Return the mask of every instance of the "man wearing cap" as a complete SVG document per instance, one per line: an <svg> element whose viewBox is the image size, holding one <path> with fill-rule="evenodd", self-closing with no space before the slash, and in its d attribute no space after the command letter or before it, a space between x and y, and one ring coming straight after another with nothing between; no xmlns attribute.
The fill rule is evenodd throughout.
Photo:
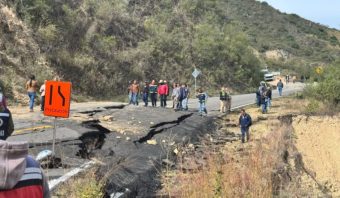
<svg viewBox="0 0 340 198"><path fill-rule="evenodd" d="M5 140L12 134L14 130L14 126L11 113L7 107L6 108L4 104L1 100L0 103L0 140Z"/></svg>

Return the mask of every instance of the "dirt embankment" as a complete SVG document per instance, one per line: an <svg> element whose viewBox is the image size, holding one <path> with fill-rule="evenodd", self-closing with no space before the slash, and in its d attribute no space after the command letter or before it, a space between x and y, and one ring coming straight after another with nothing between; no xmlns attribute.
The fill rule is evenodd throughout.
<svg viewBox="0 0 340 198"><path fill-rule="evenodd" d="M326 187L334 197L340 197L340 122L340 117L338 116L331 117L325 116L299 116L294 119L293 126L295 131L296 139L296 147L302 155L305 166L314 175L316 180Z"/></svg>
<svg viewBox="0 0 340 198"><path fill-rule="evenodd" d="M242 145L240 141L240 130L238 126L238 111L221 118L218 122L218 130L199 144L184 149L180 156L179 164L175 171L167 170L164 174L164 189L159 193L184 197L212 197L216 196L225 197L339 197L339 187L340 149L336 146L340 139L339 126L339 117L306 116L302 113L307 105L307 101L290 98L273 100L273 105L268 114L262 115L259 108L251 107L246 110L253 117L253 124L251 128L251 141Z"/></svg>
<svg viewBox="0 0 340 198"><path fill-rule="evenodd" d="M40 53L40 47L34 38L32 30L17 16L15 10L9 7L2 1L0 1L0 84L5 92L6 96L10 98L16 98L15 103L28 103L28 98L26 95L26 91L24 86L26 81L30 75L35 74L39 82L42 84L43 80L52 78L54 71L50 66L44 55Z"/></svg>

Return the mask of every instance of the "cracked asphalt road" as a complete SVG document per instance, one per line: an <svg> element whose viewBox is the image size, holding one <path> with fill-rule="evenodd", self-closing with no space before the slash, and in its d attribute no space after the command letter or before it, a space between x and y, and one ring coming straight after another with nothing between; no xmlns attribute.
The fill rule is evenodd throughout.
<svg viewBox="0 0 340 198"><path fill-rule="evenodd" d="M113 166L115 169L110 176L106 190L107 195L111 195L117 192L124 192L128 189L127 196L150 196L160 185L159 176L157 171L161 169L162 161L170 156L175 157L171 150L177 145L198 142L202 136L214 132L214 116L218 115L219 97L210 97L207 106L210 117L201 117L196 114L197 99L189 100L189 112L175 112L170 109L137 107L121 103L105 102L98 102L71 104L71 119L58 119L57 132L56 156L61 157L62 164L58 167L45 170L50 179L55 179L60 177L70 170L90 161L91 157L103 159L105 165L100 167L101 173L108 173ZM26 109L14 108L13 115L16 133L7 140L12 141L28 141L31 147L30 152L33 156L44 149L51 149L53 118L44 117L41 112L25 113ZM232 96L232 108L255 103L255 94L246 94ZM304 84L296 84L286 87L283 93L288 95L303 89ZM278 97L278 93L274 89L273 98ZM147 144L147 140L152 140L157 144Z"/></svg>

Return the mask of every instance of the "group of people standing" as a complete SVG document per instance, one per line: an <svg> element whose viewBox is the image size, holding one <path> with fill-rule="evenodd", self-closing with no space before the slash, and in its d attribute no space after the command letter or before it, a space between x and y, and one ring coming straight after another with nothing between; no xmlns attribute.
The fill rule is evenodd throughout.
<svg viewBox="0 0 340 198"><path fill-rule="evenodd" d="M256 103L262 110L262 114L267 113L271 106L272 96L272 89L269 85L268 87L264 81L261 81L260 85L256 92ZM277 84L277 89L280 97L281 95L282 97L282 92L284 85L281 78Z"/></svg>
<svg viewBox="0 0 340 198"><path fill-rule="evenodd" d="M272 90L270 86L267 87L265 82L263 80L260 84L260 85L256 92L256 104L260 107L262 107L262 112L263 114L267 113L271 106L272 94Z"/></svg>
<svg viewBox="0 0 340 198"><path fill-rule="evenodd" d="M157 99L160 98L160 107L164 108L167 107L167 100L170 95L173 102L172 108L177 111L178 110L188 110L188 102L190 95L190 91L188 85L184 83L182 84L177 83L173 83L171 96L170 93L169 83L165 80L160 80L157 84L155 80L150 81L152 82L145 81L142 90L137 80L133 80L135 81L130 82L128 88L129 104L139 105L139 99L141 94L145 107L147 107L149 103L149 97L151 101L152 107L157 107Z"/></svg>

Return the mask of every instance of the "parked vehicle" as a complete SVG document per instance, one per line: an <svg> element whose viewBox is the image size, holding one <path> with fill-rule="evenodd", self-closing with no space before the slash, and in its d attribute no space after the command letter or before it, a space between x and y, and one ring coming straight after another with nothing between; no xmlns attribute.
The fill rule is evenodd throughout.
<svg viewBox="0 0 340 198"><path fill-rule="evenodd" d="M274 75L271 73L268 73L264 74L264 80L267 81L273 81L274 79Z"/></svg>
<svg viewBox="0 0 340 198"><path fill-rule="evenodd" d="M269 71L267 68L266 69L262 69L261 71L264 75L264 81L273 81L274 79L274 74L270 72Z"/></svg>

